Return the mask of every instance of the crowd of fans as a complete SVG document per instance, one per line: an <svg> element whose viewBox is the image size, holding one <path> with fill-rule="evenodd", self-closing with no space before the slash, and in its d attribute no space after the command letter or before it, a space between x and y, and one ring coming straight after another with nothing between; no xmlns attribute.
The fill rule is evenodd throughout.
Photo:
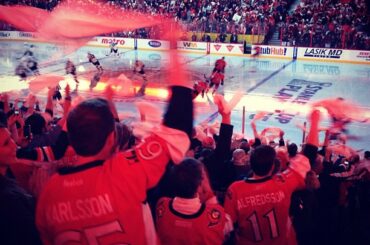
<svg viewBox="0 0 370 245"><path fill-rule="evenodd" d="M369 228L370 218L370 152L360 153L347 146L344 133L326 130L324 142L319 144L320 111L313 107L309 117L309 130L301 148L284 139L288 137L282 130L270 127L259 131L257 125L260 117L256 116L250 123L254 136L248 139L234 131L228 106L221 95L215 95L222 122L218 125L193 125L192 85L180 80L173 81L171 97L162 121L150 121L146 114L150 106L138 103L138 121L128 125L118 116L113 99L113 90L108 86L104 98L86 99L71 95L67 85L61 101L53 87L48 90L45 106L33 94L24 102L3 93L0 98L0 234L2 244L49 244L69 242L90 243L167 244L251 244L255 242L305 244L370 244ZM287 14L287 3L255 1L249 6L238 1L192 2L162 1L119 1L122 6L153 13L167 13L192 26L198 21L204 30L222 33L252 33L254 26L244 26L242 21L256 23L296 23L303 29L307 19L319 22L323 32L325 28L336 33L335 23L342 20L350 31L354 26L357 34L361 32L360 25L355 24L363 8L361 4L355 6L350 4L322 16L301 7L291 16ZM22 1L22 3L52 9L58 1ZM55 117L55 105L60 103L63 108L63 116ZM142 35L151 35L149 30L140 30ZM325 8L314 4L311 8ZM342 16L352 11L357 14ZM336 11L343 11L341 18ZM224 26L216 24L224 21Z"/></svg>
<svg viewBox="0 0 370 245"><path fill-rule="evenodd" d="M157 234L162 244L175 244L182 241L194 244L221 244L226 241L230 244L249 244L254 241L295 241L290 224L290 218L299 244L369 244L370 240L368 230L370 218L370 151L360 155L345 144L345 138L327 130L324 141L319 149L319 134L320 112L314 108L309 118L310 124L307 137L302 149L292 142L286 142L284 131L274 128L268 128L258 131L258 115L250 122L255 136L249 139L233 131L233 126L227 104L221 95L215 95L222 121L219 127L203 124L192 127L192 92L188 85L174 82L172 89L172 95L161 126L159 121L152 121L148 129L148 104L138 109L142 126L137 122L127 125L120 121L113 100L113 90L108 87L105 93L105 98L84 100L71 97L68 86L61 101L64 113L58 118L54 116L55 98L53 89L49 89L45 109L34 95L30 95L26 102L21 102L5 94L1 94L0 125L0 212L1 216L0 227L2 243L7 244L48 244L71 237L62 232L74 232L78 234L88 227L97 227L115 219L106 229L116 230L102 243L117 241L135 244L155 244ZM85 236L97 234L95 230L86 231ZM33 202L37 201L36 222ZM73 239L86 239L79 236Z"/></svg>
<svg viewBox="0 0 370 245"><path fill-rule="evenodd" d="M279 35L282 45L293 46L362 49L369 49L369 17L367 8L364 0L341 1L335 0L316 1L304 0L289 14L288 9L293 1L285 1L261 0L248 2L235 0L231 1L222 0L208 1L173 1L163 0L159 1L145 0L139 1L127 0L123 1L113 0L105 3L129 10L133 10L148 14L172 17L183 23L188 33L194 33L194 35L184 35L183 39L195 41L211 41L211 37L207 33L216 33L217 37L212 41L238 43L244 42L237 36L241 34L254 35L265 35L264 43L268 42L275 30L279 30ZM121 37L152 38L160 38L162 33L159 27L149 27L127 32L114 33L113 35ZM51 10L58 4L58 0L43 1L37 0L24 0L17 3ZM10 30L10 26L3 24L3 29ZM15 4L15 2L6 0L4 4ZM203 35L195 35L195 33L203 33Z"/></svg>
<svg viewBox="0 0 370 245"><path fill-rule="evenodd" d="M370 49L370 19L366 6L366 2L362 0L346 1L326 0L322 1L302 0L295 10L295 11L288 15L284 22L280 25L280 36L283 45L292 46L317 47L352 49L366 50Z"/></svg>

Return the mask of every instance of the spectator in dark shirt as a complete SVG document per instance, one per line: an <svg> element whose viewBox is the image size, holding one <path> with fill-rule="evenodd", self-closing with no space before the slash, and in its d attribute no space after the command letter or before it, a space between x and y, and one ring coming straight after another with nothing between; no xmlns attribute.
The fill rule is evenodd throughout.
<svg viewBox="0 0 370 245"><path fill-rule="evenodd" d="M197 38L196 33L193 33L191 39L191 40L195 42L196 40L197 42Z"/></svg>
<svg viewBox="0 0 370 245"><path fill-rule="evenodd" d="M238 37L236 33L234 32L230 37L230 43L237 43L238 41Z"/></svg>
<svg viewBox="0 0 370 245"><path fill-rule="evenodd" d="M225 33L221 33L219 36L219 39L221 43L225 43L227 36Z"/></svg>
<svg viewBox="0 0 370 245"><path fill-rule="evenodd" d="M18 185L13 179L7 177L6 174L9 166L16 163L16 145L11 136L7 128L6 121L0 123L0 201L0 230L1 244L41 244L41 243L35 224L35 205L33 197L20 187ZM0 110L1 115L5 113Z"/></svg>

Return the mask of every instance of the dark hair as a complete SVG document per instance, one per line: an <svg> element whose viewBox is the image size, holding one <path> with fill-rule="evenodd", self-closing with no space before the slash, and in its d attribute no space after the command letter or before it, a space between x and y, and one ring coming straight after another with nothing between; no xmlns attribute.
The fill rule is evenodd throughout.
<svg viewBox="0 0 370 245"><path fill-rule="evenodd" d="M356 155L354 155L350 157L350 162L351 164L355 164L360 162L360 157L357 153Z"/></svg>
<svg viewBox="0 0 370 245"><path fill-rule="evenodd" d="M7 128L8 124L7 126L7 116L5 112L1 109L0 110L0 128Z"/></svg>
<svg viewBox="0 0 370 245"><path fill-rule="evenodd" d="M119 150L122 151L130 148L131 146L131 140L132 134L130 128L126 125L123 123L117 122L115 123L116 133L116 141Z"/></svg>
<svg viewBox="0 0 370 245"><path fill-rule="evenodd" d="M193 149L194 150L202 146L202 142L199 140L195 138L192 138L191 141L190 149Z"/></svg>
<svg viewBox="0 0 370 245"><path fill-rule="evenodd" d="M202 158L203 160L205 159L209 159L209 158L214 152L215 151L209 148L202 148L199 153L199 154L198 158Z"/></svg>
<svg viewBox="0 0 370 245"><path fill-rule="evenodd" d="M370 159L370 151L365 151L364 154L364 158L366 159Z"/></svg>
<svg viewBox="0 0 370 245"><path fill-rule="evenodd" d="M293 157L296 156L298 149L297 145L294 143L292 143L288 145L287 149L289 156L289 157Z"/></svg>
<svg viewBox="0 0 370 245"><path fill-rule="evenodd" d="M250 158L250 161L251 167L254 173L259 176L264 176L268 174L275 162L276 153L274 149L270 146L266 145L262 145L257 147L252 151Z"/></svg>
<svg viewBox="0 0 370 245"><path fill-rule="evenodd" d="M92 156L100 152L103 148L109 135L114 129L115 126L113 114L110 110L108 102L105 99L98 98L94 99L90 99L82 102L75 107L69 114L67 120L68 137L71 145L78 155L85 156Z"/></svg>
<svg viewBox="0 0 370 245"><path fill-rule="evenodd" d="M203 167L201 162L193 158L185 158L180 164L173 166L170 179L173 187L175 196L183 198L192 198L195 196L196 192L202 181L202 169Z"/></svg>
<svg viewBox="0 0 370 245"><path fill-rule="evenodd" d="M24 134L26 137L28 133L32 133L34 135L41 135L43 132L46 126L46 122L44 118L41 114L35 112L31 115L25 120L24 130ZM26 131L30 128L31 128L31 132Z"/></svg>
<svg viewBox="0 0 370 245"><path fill-rule="evenodd" d="M250 151L250 146L247 140L243 139L242 138L242 142L240 144L239 148L244 150L246 154L247 153Z"/></svg>

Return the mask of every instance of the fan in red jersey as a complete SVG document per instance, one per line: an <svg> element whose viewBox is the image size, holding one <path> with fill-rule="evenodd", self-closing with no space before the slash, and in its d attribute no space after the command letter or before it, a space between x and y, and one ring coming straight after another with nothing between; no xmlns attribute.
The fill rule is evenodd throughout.
<svg viewBox="0 0 370 245"><path fill-rule="evenodd" d="M254 244L258 242L260 244L296 244L295 233L289 215L289 209L292 192L305 186L304 180L307 172L310 168L310 164L316 159L318 140L318 126L320 114L316 109L311 115L311 129L302 155L297 155L286 170L279 175L274 175L274 163L276 159L276 152L271 146L265 145L258 146L251 154L250 160L253 176L241 181L234 182L228 189L225 202L225 211L230 214L236 229L236 244Z"/></svg>
<svg viewBox="0 0 370 245"><path fill-rule="evenodd" d="M222 244L232 227L231 222L225 213L223 207L218 204L216 198L211 189L207 175L201 162L192 158L187 158L178 165L173 167L170 172L171 186L174 187L175 197L173 199L165 197L159 200L156 210L156 224L159 237L162 244L203 244L207 245Z"/></svg>
<svg viewBox="0 0 370 245"><path fill-rule="evenodd" d="M176 163L181 161L190 144L189 138L192 132L193 110L191 84L185 78L172 80L172 90L170 100L162 123L149 137L142 139L141 143L128 151L116 153L117 134L115 128L115 122L118 118L111 100L97 99L91 99L82 102L69 112L67 120L68 137L69 143L78 157L72 167L63 168L48 181L39 198L36 213L36 223L44 244L68 244L72 243L87 244L156 244L157 240L152 225L150 211L145 203L147 198L146 193L148 189L155 186L163 174L170 159ZM178 54L174 52L171 57L174 63L178 64ZM182 67L177 66L177 71L181 74Z"/></svg>

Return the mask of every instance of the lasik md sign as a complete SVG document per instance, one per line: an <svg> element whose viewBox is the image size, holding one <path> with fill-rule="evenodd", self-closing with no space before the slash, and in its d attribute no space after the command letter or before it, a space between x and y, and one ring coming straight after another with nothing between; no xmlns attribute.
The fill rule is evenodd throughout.
<svg viewBox="0 0 370 245"><path fill-rule="evenodd" d="M314 48L306 48L304 53L304 57L324 58L329 58L340 59L343 52L343 50L337 49L332 49Z"/></svg>

